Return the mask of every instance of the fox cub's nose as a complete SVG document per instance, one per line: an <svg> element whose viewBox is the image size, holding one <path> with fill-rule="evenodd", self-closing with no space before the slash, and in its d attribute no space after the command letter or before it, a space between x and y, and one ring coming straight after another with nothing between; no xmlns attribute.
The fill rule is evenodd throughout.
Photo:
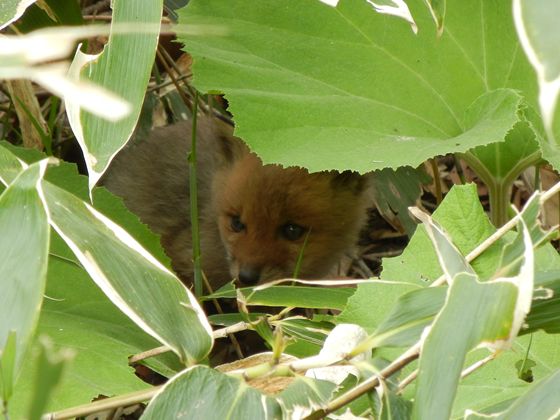
<svg viewBox="0 0 560 420"><path fill-rule="evenodd" d="M254 285L258 283L260 279L260 269L253 267L242 267L239 272L239 281L244 285Z"/></svg>

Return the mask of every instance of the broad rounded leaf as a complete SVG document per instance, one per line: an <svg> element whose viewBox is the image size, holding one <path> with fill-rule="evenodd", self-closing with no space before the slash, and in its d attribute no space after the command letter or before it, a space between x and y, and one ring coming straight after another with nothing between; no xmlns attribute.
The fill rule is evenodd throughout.
<svg viewBox="0 0 560 420"><path fill-rule="evenodd" d="M511 3L507 0L491 1L447 1L445 30L438 38L433 20L424 4L412 13L420 31L415 35L405 20L376 12L367 1L340 0L336 9L318 1L283 0L240 0L233 3L227 0L192 0L180 13L180 22L187 25L203 23L221 25L228 30L226 36L191 36L180 38L194 58L195 85L203 91L224 91L236 123L236 132L267 162L304 166L313 171L329 169L352 169L362 172L386 167L415 166L430 157L451 152L466 151L475 146L504 140L507 133L520 118L519 112L521 104L511 88L521 90L529 104L535 105L536 85L526 58L519 51L519 46L511 17ZM467 124L466 111L483 94L493 94L500 91L474 125ZM504 97L502 88L509 88Z"/></svg>

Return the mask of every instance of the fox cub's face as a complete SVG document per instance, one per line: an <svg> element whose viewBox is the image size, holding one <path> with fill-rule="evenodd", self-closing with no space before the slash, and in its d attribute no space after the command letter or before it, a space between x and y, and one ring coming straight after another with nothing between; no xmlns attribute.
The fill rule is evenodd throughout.
<svg viewBox="0 0 560 420"><path fill-rule="evenodd" d="M356 174L328 172L311 174L300 168L283 168L277 165L263 165L258 157L253 154L247 154L221 171L215 178L213 186L214 208L218 222L220 234L228 256L231 275L245 285L268 281L276 279L293 277L299 255L305 243L298 278L319 279L331 274L344 253L353 250L365 218L367 204L365 178Z"/></svg>

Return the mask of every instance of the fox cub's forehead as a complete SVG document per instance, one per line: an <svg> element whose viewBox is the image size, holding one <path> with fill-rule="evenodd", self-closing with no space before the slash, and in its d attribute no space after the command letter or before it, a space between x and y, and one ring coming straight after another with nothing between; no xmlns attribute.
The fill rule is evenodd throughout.
<svg viewBox="0 0 560 420"><path fill-rule="evenodd" d="M336 202L337 189L332 182L333 176L328 174L310 174L305 170L292 168L284 169L278 166L270 165L239 165L226 176L221 194L222 210L239 213L248 217L266 218L269 222L276 221L284 223L288 221L295 222L308 220L310 224L315 217L323 217Z"/></svg>

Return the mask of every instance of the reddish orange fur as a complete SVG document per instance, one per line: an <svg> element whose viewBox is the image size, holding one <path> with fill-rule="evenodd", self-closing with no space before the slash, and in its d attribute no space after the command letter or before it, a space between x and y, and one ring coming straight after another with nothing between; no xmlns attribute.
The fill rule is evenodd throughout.
<svg viewBox="0 0 560 420"><path fill-rule="evenodd" d="M218 172L213 183L212 193L213 203L218 219L220 234L228 255L231 276L238 277L240 268L253 268L261 273L261 282L293 276L299 254L304 244L305 235L295 241L286 240L280 233L280 227L288 222L310 229L298 278L318 279L334 274L335 265L345 253L353 250L360 229L364 223L366 203L363 186L336 185L335 179L338 175L334 172L309 174L306 170L298 168L283 168L278 165L262 165L260 159L251 153L236 161L231 167ZM235 232L231 227L231 215L239 215L246 227L245 231Z"/></svg>

